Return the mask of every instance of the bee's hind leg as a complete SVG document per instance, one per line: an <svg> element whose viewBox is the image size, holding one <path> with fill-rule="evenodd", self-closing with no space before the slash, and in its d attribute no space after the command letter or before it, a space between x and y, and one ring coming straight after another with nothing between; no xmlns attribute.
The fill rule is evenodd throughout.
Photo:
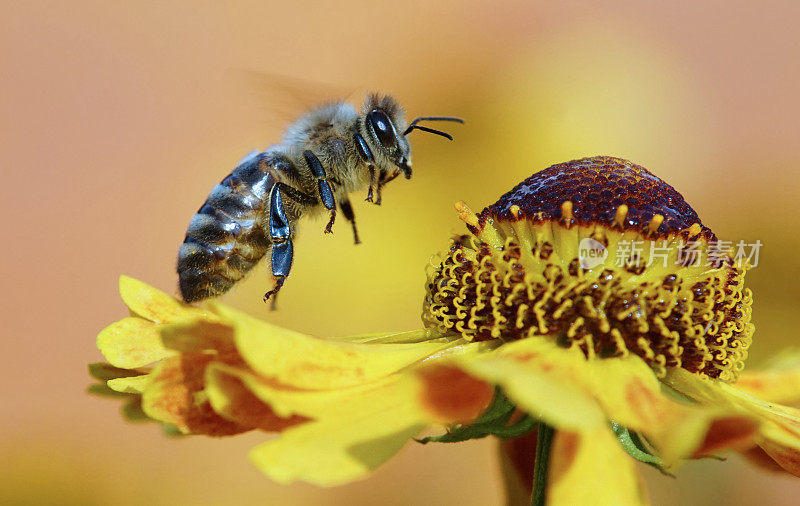
<svg viewBox="0 0 800 506"><path fill-rule="evenodd" d="M274 280L274 287L264 295L264 302L273 297L272 309L275 307L274 300L289 274L291 269L293 258L293 247L292 236L289 219L285 209L283 200L284 196L305 205L312 205L316 203L316 199L282 182L276 182L272 188L270 195L269 232L271 244L271 263Z"/></svg>
<svg viewBox="0 0 800 506"><path fill-rule="evenodd" d="M355 244L361 244L358 233L356 225L354 213L351 202L348 197L343 197L345 198L338 203L346 220L350 222L352 227L354 238Z"/></svg>
<svg viewBox="0 0 800 506"><path fill-rule="evenodd" d="M325 233L332 233L332 227L335 221L336 213L336 203L333 192L329 182L324 168L316 155L308 149L303 154L305 161L315 177L317 177L319 198L322 204L331 212L329 221L325 229Z"/></svg>

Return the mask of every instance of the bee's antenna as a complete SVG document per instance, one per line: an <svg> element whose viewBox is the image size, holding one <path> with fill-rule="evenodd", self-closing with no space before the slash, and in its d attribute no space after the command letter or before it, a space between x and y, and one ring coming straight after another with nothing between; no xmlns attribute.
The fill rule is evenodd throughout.
<svg viewBox="0 0 800 506"><path fill-rule="evenodd" d="M414 125L409 127L404 134L405 136L409 133L414 130L419 130L439 135L448 138L449 140L453 140L453 137L449 134L445 132L433 129L423 126Z"/></svg>
<svg viewBox="0 0 800 506"><path fill-rule="evenodd" d="M453 140L452 136L442 131L437 130L422 126L418 126L417 123L421 121L451 121L460 123L464 123L463 119L455 117L418 117L411 122L403 134L404 136L416 129L430 133L436 134L448 138L449 140Z"/></svg>

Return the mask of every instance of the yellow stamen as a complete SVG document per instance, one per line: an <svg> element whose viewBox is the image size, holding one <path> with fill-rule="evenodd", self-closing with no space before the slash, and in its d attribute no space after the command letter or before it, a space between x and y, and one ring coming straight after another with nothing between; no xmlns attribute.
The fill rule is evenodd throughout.
<svg viewBox="0 0 800 506"><path fill-rule="evenodd" d="M664 216L660 214L655 214L652 218L648 226L648 231L651 233L656 233L658 229L664 220Z"/></svg>
<svg viewBox="0 0 800 506"><path fill-rule="evenodd" d="M628 210L628 206L623 204L618 207L613 221L615 224L621 227L624 225L624 221L627 215Z"/></svg>
<svg viewBox="0 0 800 506"><path fill-rule="evenodd" d="M562 220L570 221L574 219L573 212L573 205L571 201L564 201L561 206L562 216Z"/></svg>
<svg viewBox="0 0 800 506"><path fill-rule="evenodd" d="M475 214L467 205L464 201L459 201L455 203L455 208L458 214L460 219L466 223L466 224L476 228L479 226L479 222L478 218Z"/></svg>

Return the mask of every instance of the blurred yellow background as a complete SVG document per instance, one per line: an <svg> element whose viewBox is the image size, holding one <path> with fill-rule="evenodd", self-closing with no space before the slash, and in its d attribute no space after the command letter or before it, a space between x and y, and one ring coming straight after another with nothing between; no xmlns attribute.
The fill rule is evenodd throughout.
<svg viewBox="0 0 800 506"><path fill-rule="evenodd" d="M755 294L755 334L750 367L797 341L800 266L797 203L800 198L800 65L800 4L796 1L649 2L618 0L601 5L590 2L361 2L346 0L329 4L297 0L290 2L3 2L0 20L0 142L3 171L3 351L0 356L3 414L0 418L0 504L258 504L303 505L338 504L498 504L503 500L499 470L492 441L424 447L412 444L367 481L327 490L305 485L279 486L262 477L246 459L247 451L266 436L255 434L218 441L204 438L167 439L154 424L129 425L119 415L119 403L86 395L86 363L101 359L93 344L97 331L126 313L116 294L117 276L126 273L172 293L176 289L175 256L189 220L214 184L248 151L277 141L286 123L285 110L303 111L283 93L254 89L235 76L246 69L322 83L319 88L357 90L349 99L358 102L367 88L391 92L405 104L410 115L451 114L467 118L467 125L449 127L456 140L413 134L415 178L387 186L381 208L354 200L363 244L354 248L346 222L339 220L334 237L322 235L323 221L303 223L291 279L281 294L279 311L270 313L260 300L270 280L265 264L224 300L281 325L323 336L418 327L426 261L461 227L451 205L462 198L478 210L530 174L551 164L598 153L619 156L646 166L678 189L721 238L764 242L759 265L748 277ZM654 504L798 504L800 481L763 472L732 456L727 462L705 461L686 465L674 480L644 469Z"/></svg>

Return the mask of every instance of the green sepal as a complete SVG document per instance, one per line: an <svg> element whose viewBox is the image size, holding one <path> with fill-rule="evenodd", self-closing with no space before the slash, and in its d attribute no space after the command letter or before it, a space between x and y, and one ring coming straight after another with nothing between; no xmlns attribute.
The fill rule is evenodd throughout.
<svg viewBox="0 0 800 506"><path fill-rule="evenodd" d="M104 382L109 380L124 377L137 376L145 373L139 371L119 368L103 362L96 362L88 365L88 370L91 377Z"/></svg>
<svg viewBox="0 0 800 506"><path fill-rule="evenodd" d="M154 421L143 412L141 401L141 396L135 395L122 407L122 414L126 420L136 423L145 422L150 422Z"/></svg>
<svg viewBox="0 0 800 506"><path fill-rule="evenodd" d="M179 437L183 437L187 435L179 429L179 428L172 424L165 423L161 425L163 434L169 437L173 437L177 438Z"/></svg>
<svg viewBox="0 0 800 506"><path fill-rule="evenodd" d="M631 431L627 428L620 425L611 420L611 427L621 446L630 456L637 460L657 469L663 474L675 478L673 474L667 471L663 461L658 457L652 454L636 432Z"/></svg>
<svg viewBox="0 0 800 506"><path fill-rule="evenodd" d="M97 383L91 385L87 387L86 391L88 394L100 396L105 397L127 397L131 395L131 394L120 392L115 391L110 388L104 383Z"/></svg>
<svg viewBox="0 0 800 506"><path fill-rule="evenodd" d="M452 428L446 433L439 436L433 436L415 440L422 444L426 444L430 442L453 443L482 438L492 435L505 439L516 438L529 432L536 426L536 421L527 414L522 417L511 425L507 425L514 413L516 408L512 402L507 398L500 388L496 387L491 405L470 425L458 425Z"/></svg>
<svg viewBox="0 0 800 506"><path fill-rule="evenodd" d="M520 419L510 426L497 427L492 430L491 434L502 439L513 439L525 435L536 427L538 421L526 413Z"/></svg>

